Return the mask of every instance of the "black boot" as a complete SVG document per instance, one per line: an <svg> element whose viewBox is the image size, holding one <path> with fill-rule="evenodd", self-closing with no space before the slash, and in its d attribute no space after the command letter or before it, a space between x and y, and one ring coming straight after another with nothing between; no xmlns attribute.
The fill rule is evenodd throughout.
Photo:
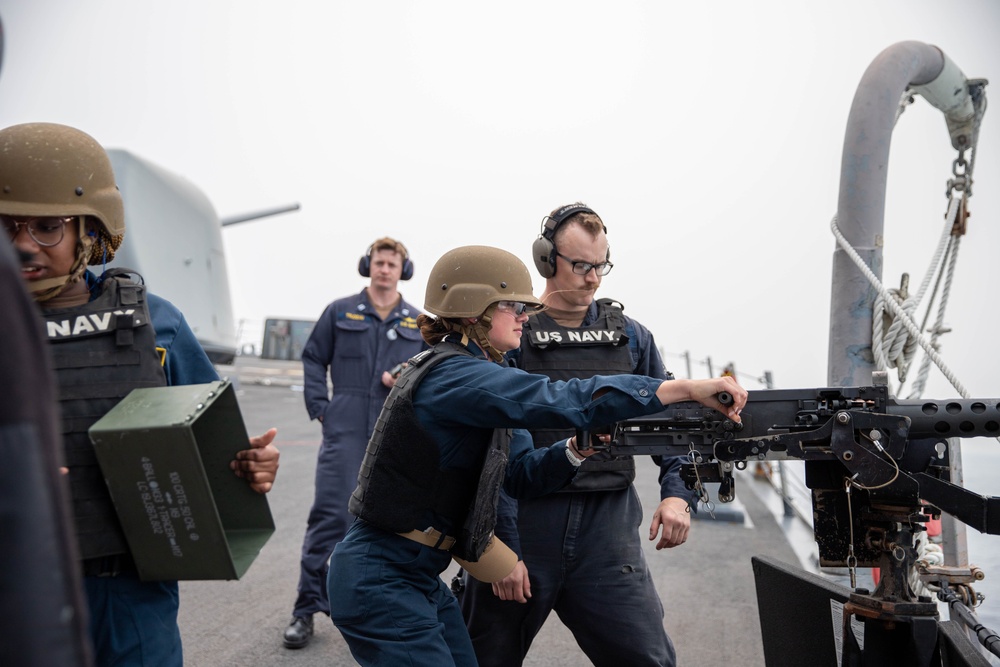
<svg viewBox="0 0 1000 667"><path fill-rule="evenodd" d="M286 648L296 649L304 647L308 644L313 634L314 629L312 615L306 618L300 617L293 617L292 621L288 627L284 630L284 644Z"/></svg>

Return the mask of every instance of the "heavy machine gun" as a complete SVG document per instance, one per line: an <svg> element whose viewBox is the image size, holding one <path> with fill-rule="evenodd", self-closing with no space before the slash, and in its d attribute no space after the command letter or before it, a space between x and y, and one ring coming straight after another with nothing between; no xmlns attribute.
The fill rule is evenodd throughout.
<svg viewBox="0 0 1000 667"><path fill-rule="evenodd" d="M926 522L928 515L943 510L981 532L1000 535L1000 499L982 496L950 482L948 438L1000 435L1000 401L996 399L900 400L889 397L886 386L751 391L739 425L722 414L693 402L676 403L655 414L615 424L607 450L618 455L680 456L688 459L681 474L690 488L701 490L705 483L719 483L719 500L730 501L734 498L734 469L745 467L748 462L775 459L798 459L814 464L806 466L806 484L814 493L817 539L823 566L847 566L852 554L858 566L877 566L882 539L875 534L886 521L918 526ZM853 529L855 535L853 554L844 538Z"/></svg>
<svg viewBox="0 0 1000 667"><path fill-rule="evenodd" d="M923 645L924 658L933 652L938 632L929 632L926 623L937 623L937 605L929 598L914 594L907 577L916 560L914 536L925 529L926 520L944 511L983 533L1000 534L1000 498L980 495L950 482L949 439L1000 435L1000 399L899 400L890 396L886 386L820 388L750 391L739 425L718 412L694 402L675 403L656 414L622 421L610 428L610 443L580 433L595 446L617 455L683 456L682 476L689 487L703 494L707 483L719 483L718 499L730 502L735 496L734 470L745 468L749 462L782 459L805 460L806 485L812 492L815 535L822 567L849 567L853 587L856 567L879 567L881 575L877 590L856 589L845 606L845 615L878 621L904 637L886 641L885 656L898 656L897 648ZM937 567L922 571L921 579L939 583L947 593L950 584L964 586L983 576L977 569ZM933 664L917 658L912 664ZM845 637L851 632L845 619Z"/></svg>

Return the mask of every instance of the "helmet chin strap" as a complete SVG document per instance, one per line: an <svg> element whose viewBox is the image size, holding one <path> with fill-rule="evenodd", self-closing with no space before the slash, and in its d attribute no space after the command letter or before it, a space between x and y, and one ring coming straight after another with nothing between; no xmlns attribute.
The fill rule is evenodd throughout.
<svg viewBox="0 0 1000 667"><path fill-rule="evenodd" d="M494 313L496 309L496 304L491 304L475 322L468 326L471 331L473 338L479 345L490 357L492 361L499 363L503 358L503 354L492 346L489 340L488 334Z"/></svg>
<svg viewBox="0 0 1000 667"><path fill-rule="evenodd" d="M492 346L489 340L488 334L493 315L496 309L496 305L492 303L482 315L470 324L460 324L448 322L451 328L462 335L461 343L463 346L467 345L470 338L476 342L492 361L499 363L503 358L503 354Z"/></svg>

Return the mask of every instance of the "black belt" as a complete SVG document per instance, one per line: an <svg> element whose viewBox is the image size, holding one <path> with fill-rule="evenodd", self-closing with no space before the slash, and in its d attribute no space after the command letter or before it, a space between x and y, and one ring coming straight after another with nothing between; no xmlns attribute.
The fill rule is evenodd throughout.
<svg viewBox="0 0 1000 667"><path fill-rule="evenodd" d="M449 551L454 545L457 540L453 537L447 536L434 528L429 527L424 530L413 530L406 533L397 533L401 536L433 548Z"/></svg>
<svg viewBox="0 0 1000 667"><path fill-rule="evenodd" d="M82 560L82 574L86 577L113 577L123 573L132 573L137 572L133 558L128 554L114 554L116 555L105 556L86 559Z"/></svg>

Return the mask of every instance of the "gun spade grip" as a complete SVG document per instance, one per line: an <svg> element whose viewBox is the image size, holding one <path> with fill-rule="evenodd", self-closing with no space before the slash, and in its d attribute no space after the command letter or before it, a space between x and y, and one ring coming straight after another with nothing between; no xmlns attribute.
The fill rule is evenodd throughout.
<svg viewBox="0 0 1000 667"><path fill-rule="evenodd" d="M734 400L731 394L724 391L717 394L717 400L724 406L729 406L733 404Z"/></svg>

